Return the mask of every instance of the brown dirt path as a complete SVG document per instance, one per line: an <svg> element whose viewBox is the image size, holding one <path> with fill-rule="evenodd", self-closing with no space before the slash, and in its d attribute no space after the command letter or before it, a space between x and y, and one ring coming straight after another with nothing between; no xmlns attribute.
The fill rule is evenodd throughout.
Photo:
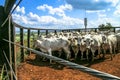
<svg viewBox="0 0 120 80"><path fill-rule="evenodd" d="M48 61L44 62L39 59L36 59L35 54L31 54L26 60L23 64L22 62L18 68L18 80L103 80L101 79L96 77L88 74L84 72L79 71L74 69L71 69L67 67L56 63L57 64L54 64L50 65ZM82 63L80 62L76 62L79 64L83 64L81 65L87 66L91 68L92 68L105 72L115 75L119 77L120 77L120 54L118 54L113 58L112 62L108 57L110 56L106 56L106 59L104 60L95 60L92 64L88 64L88 63L83 61Z"/></svg>

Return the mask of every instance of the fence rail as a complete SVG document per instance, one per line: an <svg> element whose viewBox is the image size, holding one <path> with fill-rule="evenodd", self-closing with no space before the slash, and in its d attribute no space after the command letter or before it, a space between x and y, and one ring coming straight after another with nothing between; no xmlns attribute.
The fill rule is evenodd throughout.
<svg viewBox="0 0 120 80"><path fill-rule="evenodd" d="M33 30L55 30L68 31L73 31L71 30L76 31L81 31L86 29L84 28L72 29L47 29L39 28L35 28L25 27L18 24L14 22L13 21L14 26L20 28ZM87 30L94 30L96 33L98 29L99 31L99 28L87 28ZM113 27L110 29L113 29L113 31L116 31L116 29L120 29L120 27Z"/></svg>

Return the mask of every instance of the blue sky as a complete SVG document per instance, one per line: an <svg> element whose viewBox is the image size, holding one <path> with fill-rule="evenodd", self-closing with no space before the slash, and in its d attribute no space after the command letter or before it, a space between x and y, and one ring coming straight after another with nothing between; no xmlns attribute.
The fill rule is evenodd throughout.
<svg viewBox="0 0 120 80"><path fill-rule="evenodd" d="M98 25L103 24L110 23L114 26L120 26L120 0L22 0L22 1L15 11L12 15L13 19L15 22L27 27L47 28L63 29L70 28L83 28L84 26L84 18L87 17L88 21L87 27L89 28L94 27L98 27ZM4 0L0 0L0 5L4 5Z"/></svg>

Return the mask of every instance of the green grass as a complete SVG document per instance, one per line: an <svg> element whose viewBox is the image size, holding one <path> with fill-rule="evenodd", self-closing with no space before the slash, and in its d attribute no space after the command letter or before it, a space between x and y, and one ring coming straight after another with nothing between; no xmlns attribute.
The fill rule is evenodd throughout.
<svg viewBox="0 0 120 80"><path fill-rule="evenodd" d="M20 35L18 34L16 34L15 39L16 42L20 42ZM32 34L30 37L30 41L34 39L32 38L37 39L37 34L34 34L34 38ZM24 37L24 41L27 41L27 34L24 34L23 39Z"/></svg>
<svg viewBox="0 0 120 80"><path fill-rule="evenodd" d="M33 33L35 34L31 34L30 39L30 48L33 48L33 42L36 38L37 39L38 36L37 33ZM20 63L20 55L21 57L20 47L17 46L18 50L17 48L16 52L17 50L16 55L16 60L17 58L16 62L18 66ZM15 42L19 44L20 44L20 34L16 34L15 38ZM24 46L27 47L27 33L24 33L23 40L24 38ZM26 58L28 56L27 51L28 50L24 49L24 58ZM45 33L40 33L43 35L45 35Z"/></svg>
<svg viewBox="0 0 120 80"><path fill-rule="evenodd" d="M20 63L20 55L21 57L20 53L21 55L20 49L21 48L17 46L18 49L17 50L16 55L17 59L16 62L18 66ZM20 41L20 35L18 33L15 38L15 42L19 44L21 43L19 43ZM30 36L30 48L33 48L33 36ZM27 35L24 35L24 46L27 47ZM27 51L28 50L24 49L24 56L25 58L29 55L27 55ZM35 33L34 38L37 39L37 34L36 35Z"/></svg>
<svg viewBox="0 0 120 80"><path fill-rule="evenodd" d="M8 80L8 75L5 75L4 73L5 69L5 65L3 65L2 70L0 76L0 80Z"/></svg>

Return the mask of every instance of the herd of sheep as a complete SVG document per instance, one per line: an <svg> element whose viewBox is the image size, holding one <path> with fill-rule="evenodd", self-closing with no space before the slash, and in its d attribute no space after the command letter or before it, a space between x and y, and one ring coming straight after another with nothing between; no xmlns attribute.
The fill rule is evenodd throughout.
<svg viewBox="0 0 120 80"><path fill-rule="evenodd" d="M34 48L38 48L39 49L43 52L48 54L48 55L52 56L52 54L54 51L58 51L59 56L57 57L60 57L63 52L62 52L63 50L66 56L66 60L67 58L68 60L72 57L71 54L74 54L74 59L79 58L82 60L84 59L83 55L85 54L86 55L86 59L89 60L89 53L91 56L91 61L94 61L96 50L97 52L97 56L100 57L98 58L103 57L104 58L106 53L108 52L111 56L111 60L114 58L112 57L116 55L115 54L117 53L115 52L120 50L120 33L104 32L104 31L99 33L91 32L87 33L89 32L83 33L77 32L73 31L75 32L59 32L55 34L56 33L50 33L46 35L39 35L37 39L34 42ZM79 50L81 55L82 56L78 56ZM51 59L50 62L51 64ZM71 51L72 49L72 53ZM91 51L91 55L90 53ZM102 53L102 56L101 55Z"/></svg>

